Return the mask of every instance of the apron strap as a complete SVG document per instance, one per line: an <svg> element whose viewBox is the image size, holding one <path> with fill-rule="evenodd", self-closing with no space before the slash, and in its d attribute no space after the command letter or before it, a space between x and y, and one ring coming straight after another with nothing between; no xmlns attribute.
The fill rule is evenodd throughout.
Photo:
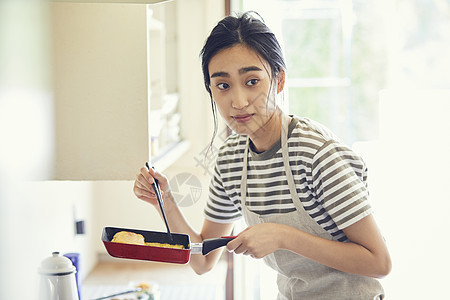
<svg viewBox="0 0 450 300"><path fill-rule="evenodd" d="M287 139L289 127L289 122L287 122L286 118L282 117L282 124L281 141L281 145L283 162L285 173L287 179L291 197L294 204L297 210L303 210L303 207L300 201L295 184L290 166Z"/></svg>
<svg viewBox="0 0 450 300"><path fill-rule="evenodd" d="M247 136L246 144L244 152L243 163L242 174L240 190L241 194L241 204L242 206L246 206L246 202L247 182L247 173L249 145L249 137Z"/></svg>
<svg viewBox="0 0 450 300"><path fill-rule="evenodd" d="M293 177L290 167L287 140L288 133L289 129L289 125L288 118L283 114L281 114L281 144L283 163L286 176L291 196L294 204L297 210L303 209L303 207L298 196ZM249 137L247 136L246 144L244 152L242 174L240 191L241 193L241 205L246 206L247 180L248 155L249 149Z"/></svg>

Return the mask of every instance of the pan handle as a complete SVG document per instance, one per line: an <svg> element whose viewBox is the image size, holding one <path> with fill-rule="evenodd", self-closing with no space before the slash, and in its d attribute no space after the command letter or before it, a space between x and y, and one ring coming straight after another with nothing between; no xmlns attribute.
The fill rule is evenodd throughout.
<svg viewBox="0 0 450 300"><path fill-rule="evenodd" d="M225 236L227 237L213 238L209 239L205 239L203 242L202 253L203 255L207 255L211 251L224 246L229 242L235 238L237 237L235 236Z"/></svg>

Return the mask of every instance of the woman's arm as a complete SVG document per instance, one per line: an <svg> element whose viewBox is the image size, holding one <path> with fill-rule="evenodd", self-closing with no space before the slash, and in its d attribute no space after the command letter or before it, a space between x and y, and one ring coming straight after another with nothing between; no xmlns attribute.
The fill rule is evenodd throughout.
<svg viewBox="0 0 450 300"><path fill-rule="evenodd" d="M134 186L134 193L138 198L151 204L156 208L161 215L157 202L156 196L151 185L154 181L155 177L158 181L162 194L166 216L172 233L181 233L189 235L191 243L196 243L201 242L205 239L230 235L233 227L233 223L222 224L209 221L205 219L202 229L200 233L194 230L187 221L175 201L170 189L167 178L162 174L157 172L152 169L141 168L140 172L137 176ZM210 270L217 262L224 248L210 252L207 256L200 255L191 255L190 261L190 265L197 274L202 274Z"/></svg>
<svg viewBox="0 0 450 300"><path fill-rule="evenodd" d="M369 215L343 230L351 242L344 242L332 241L318 237L292 227L284 225L271 223L266 223L253 226L246 229L234 240L229 242L227 246L228 250L260 258L273 252L278 249L287 249L322 264L345 272L377 278L381 278L387 275L391 269L391 259L385 243L377 227L373 217Z"/></svg>

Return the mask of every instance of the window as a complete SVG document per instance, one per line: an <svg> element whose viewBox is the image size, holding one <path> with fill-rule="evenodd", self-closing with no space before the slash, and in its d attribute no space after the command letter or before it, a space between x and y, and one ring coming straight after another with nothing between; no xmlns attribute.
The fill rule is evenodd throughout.
<svg viewBox="0 0 450 300"><path fill-rule="evenodd" d="M282 37L288 69L287 91L289 96L289 112L297 115L311 118L324 124L333 129L337 135L350 141L354 140L354 126L351 126L353 117L350 110L351 104L351 48L352 16L351 5L342 5L342 1L284 1L282 7L283 12L282 27Z"/></svg>
<svg viewBox="0 0 450 300"><path fill-rule="evenodd" d="M377 220L388 243L396 269L382 282L389 298L436 298L445 293L445 283L436 284L436 280L444 282L446 278L443 272L450 264L445 258L449 247L435 237L446 235L445 214L449 207L446 171L450 168L448 135L450 122L446 115L449 110L450 83L448 79L450 44L450 3L444 0L427 1L417 0L343 0L339 1L311 0L237 0L232 3L232 11L257 11L276 34L284 49L288 70L286 105L291 113L312 118L326 125L351 147L355 141L378 141L366 143L369 156L369 183L372 203L377 213ZM274 299L276 286L273 274L261 263L260 269L251 277L246 273L243 291L259 279L259 294L245 299ZM420 220L420 225L407 237L399 220ZM434 215L422 214L427 202L439 208ZM431 185L421 189L415 189L421 177ZM389 90L384 96L380 107L380 93L384 88ZM416 268L413 273L402 267L412 265ZM385 147L381 153L372 145ZM429 278L416 274L437 274ZM430 258L430 243L435 254Z"/></svg>
<svg viewBox="0 0 450 300"><path fill-rule="evenodd" d="M373 16L378 12L369 5L362 5L350 0L284 0L263 2L252 0L241 0L237 6L241 11L254 10L260 13L270 28L274 31L283 47L287 66L287 84L285 92L289 100L284 104L289 112L299 116L311 118L327 126L346 143L350 145L356 141L376 139L378 134L378 91L383 87L386 67L386 56L385 49L373 46L378 40L374 38L374 31L378 28L373 26ZM371 9L370 18L365 17Z"/></svg>

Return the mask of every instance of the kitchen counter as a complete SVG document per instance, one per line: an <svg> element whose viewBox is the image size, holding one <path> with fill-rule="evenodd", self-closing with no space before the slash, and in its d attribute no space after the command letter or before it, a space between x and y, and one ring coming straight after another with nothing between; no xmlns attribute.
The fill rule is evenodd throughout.
<svg viewBox="0 0 450 300"><path fill-rule="evenodd" d="M225 287L227 268L227 264L225 260L220 260L213 270L203 275L198 275L187 265L131 260L109 258L101 259L97 266L92 270L84 280L81 294L83 300L88 300L93 299L129 289L142 282L150 284L160 291L160 299L167 300L183 299L208 300L220 300L225 299ZM116 299L135 299L129 295L113 298Z"/></svg>

